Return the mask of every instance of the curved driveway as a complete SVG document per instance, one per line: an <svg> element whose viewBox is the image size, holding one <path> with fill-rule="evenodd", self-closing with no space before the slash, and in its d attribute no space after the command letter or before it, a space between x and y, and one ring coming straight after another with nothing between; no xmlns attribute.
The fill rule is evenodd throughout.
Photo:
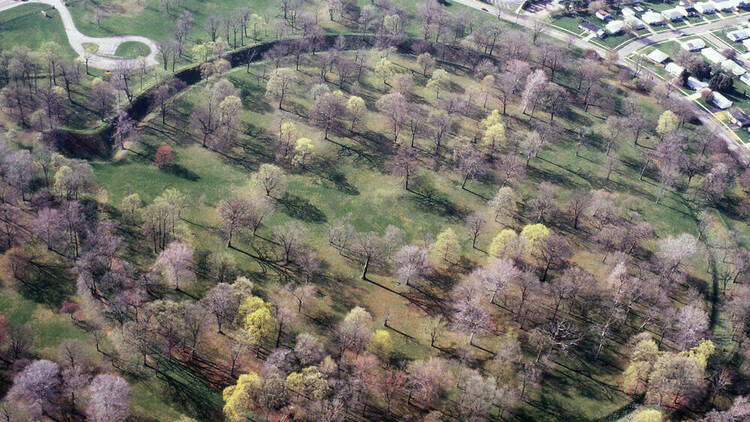
<svg viewBox="0 0 750 422"><path fill-rule="evenodd" d="M667 40L676 38L682 34L688 35L702 33L715 30L730 25L734 25L748 20L748 16L737 16L690 27L683 27L676 30L667 31L636 39L618 50L618 63L621 67L631 70L630 63L626 60L627 56L644 46ZM726 142L728 149L741 165L745 167L750 166L750 152L747 147L738 141L735 134L731 132L715 119L711 113L701 108L695 102L690 102L696 115L701 123ZM501 10L494 6L477 0L451 0L463 5L495 15L499 18L527 28L533 28L534 22L525 15L519 15ZM578 37L573 37L572 44L580 48L594 50L603 58L607 50ZM571 38L570 34L558 30L547 25L544 32L550 36L568 42Z"/></svg>
<svg viewBox="0 0 750 422"><path fill-rule="evenodd" d="M145 58L147 67L154 66L159 63L156 57L159 50L158 44L152 40L145 37L132 35L124 35L98 38L83 35L76 27L70 12L62 0L31 0L23 2L16 0L0 0L0 12L20 5L34 3L43 3L54 7L59 13L70 44L82 59L89 54L89 66L101 69L111 70L122 64L133 68L139 65L139 59L125 59L114 55L120 44L127 41L137 41L149 46L150 52ZM94 55L86 51L82 43L90 43L98 45L98 50Z"/></svg>

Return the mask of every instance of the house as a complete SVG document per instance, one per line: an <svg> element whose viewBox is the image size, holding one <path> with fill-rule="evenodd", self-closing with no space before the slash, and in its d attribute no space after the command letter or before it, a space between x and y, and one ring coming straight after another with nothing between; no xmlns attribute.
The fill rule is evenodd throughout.
<svg viewBox="0 0 750 422"><path fill-rule="evenodd" d="M685 68L673 62L669 62L665 67L665 70L671 74L675 76L679 76L683 74L685 72Z"/></svg>
<svg viewBox="0 0 750 422"><path fill-rule="evenodd" d="M578 28L592 34L595 34L597 37L602 38L604 37L605 33L603 29L596 25L586 21L582 21L578 26Z"/></svg>
<svg viewBox="0 0 750 422"><path fill-rule="evenodd" d="M642 15L642 19L646 24L651 25L660 25L664 24L665 20L663 16L659 13L654 12L652 11L648 11Z"/></svg>
<svg viewBox="0 0 750 422"><path fill-rule="evenodd" d="M722 68L731 73L735 76L740 76L746 73L746 70L740 65L731 59L727 59L721 62Z"/></svg>
<svg viewBox="0 0 750 422"><path fill-rule="evenodd" d="M727 38L735 42L737 42L750 38L750 34L748 34L747 30L743 29L739 29L737 30L731 31L726 34Z"/></svg>
<svg viewBox="0 0 750 422"><path fill-rule="evenodd" d="M693 76L689 76L687 79L686 83L689 88L696 91L699 91L704 88L708 87L708 83L701 81Z"/></svg>
<svg viewBox="0 0 750 422"><path fill-rule="evenodd" d="M745 39L747 40L743 40L742 43L746 50L750 51L750 39Z"/></svg>
<svg viewBox="0 0 750 422"><path fill-rule="evenodd" d="M677 21L681 20L686 17L686 15L683 10L681 10L678 8L674 8L672 9L668 9L661 12L662 16L667 20L672 21Z"/></svg>
<svg viewBox="0 0 750 422"><path fill-rule="evenodd" d="M730 0L724 0L722 1L718 1L714 3L715 5L716 10L721 11L731 11L736 7L737 3L736 1Z"/></svg>
<svg viewBox="0 0 750 422"><path fill-rule="evenodd" d="M623 7L621 11L622 15L627 18L628 17L635 17L635 11L629 7Z"/></svg>
<svg viewBox="0 0 750 422"><path fill-rule="evenodd" d="M709 1L710 2L707 2L695 3L694 6L697 11L703 14L711 14L716 12L716 7L714 3Z"/></svg>
<svg viewBox="0 0 750 422"><path fill-rule="evenodd" d="M698 51L704 48L705 44L704 40L699 38L694 38L696 39L691 39L686 41L682 43L682 48L686 50L691 52Z"/></svg>
<svg viewBox="0 0 750 422"><path fill-rule="evenodd" d="M624 21L618 20L614 20L612 21L611 21L605 25L605 31L611 34L616 34L622 31L625 25Z"/></svg>
<svg viewBox="0 0 750 422"><path fill-rule="evenodd" d="M602 9L600 9L596 12L595 16L601 20L604 21L611 19L611 15L606 11Z"/></svg>
<svg viewBox="0 0 750 422"><path fill-rule="evenodd" d="M639 30L645 28L645 24L639 19L635 17L629 17L625 19L625 24L635 29L635 30Z"/></svg>
<svg viewBox="0 0 750 422"><path fill-rule="evenodd" d="M727 109L732 106L733 102L722 95L721 93L714 91L713 94L712 103L718 107L718 108L723 110Z"/></svg>
<svg viewBox="0 0 750 422"><path fill-rule="evenodd" d="M746 74L741 75L739 79L744 83L749 86L750 86L750 74L748 73L744 73Z"/></svg>
<svg viewBox="0 0 750 422"><path fill-rule="evenodd" d="M726 60L727 58L711 47L701 49L701 55L712 64L719 63Z"/></svg>
<svg viewBox="0 0 750 422"><path fill-rule="evenodd" d="M749 116L740 110L734 109L728 113L730 121L741 128L745 127L750 126L750 116Z"/></svg>
<svg viewBox="0 0 750 422"><path fill-rule="evenodd" d="M696 8L688 4L689 5L681 5L676 7L675 9L680 10L684 15L685 16L690 17L694 17L699 15L699 14Z"/></svg>
<svg viewBox="0 0 750 422"><path fill-rule="evenodd" d="M655 49L646 56L647 59L654 63L658 64L662 64L667 60L669 59L669 56L665 53L660 50L656 49Z"/></svg>

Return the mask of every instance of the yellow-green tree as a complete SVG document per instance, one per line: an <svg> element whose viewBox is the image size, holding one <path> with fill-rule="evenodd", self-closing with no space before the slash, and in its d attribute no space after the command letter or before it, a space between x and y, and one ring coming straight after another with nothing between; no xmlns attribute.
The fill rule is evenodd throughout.
<svg viewBox="0 0 750 422"><path fill-rule="evenodd" d="M496 109L495 109L482 121L483 127L487 128L496 124L500 124L503 122L502 118L502 114L500 110Z"/></svg>
<svg viewBox="0 0 750 422"><path fill-rule="evenodd" d="M122 203L122 208L125 213L128 217L131 222L135 221L138 212L142 205L141 197L137 193L133 193L123 198Z"/></svg>
<svg viewBox="0 0 750 422"><path fill-rule="evenodd" d="M272 314L272 305L254 296L250 296L240 305L240 313L244 315L243 327L247 332L250 339L257 345L263 341L270 338L277 330L278 323L276 319Z"/></svg>
<svg viewBox="0 0 750 422"><path fill-rule="evenodd" d="M436 265L445 264L453 264L457 262L460 256L460 247L457 236L453 229L448 228L438 235L437 239L430 247L430 254L433 261Z"/></svg>
<svg viewBox="0 0 750 422"><path fill-rule="evenodd" d="M394 346L392 338L389 332L384 329L378 329L373 334L368 345L368 350L377 356L383 361L388 361L390 358L394 350Z"/></svg>
<svg viewBox="0 0 750 422"><path fill-rule="evenodd" d="M233 422L245 421L249 415L249 410L254 400L255 395L262 383L260 378L255 372L241 375L238 379L237 383L224 389L222 394L225 404L223 408L223 412L227 419Z"/></svg>
<svg viewBox="0 0 750 422"><path fill-rule="evenodd" d="M511 229L503 229L493 239L489 247L489 254L494 257L510 257L510 258L518 256L519 248L519 238L516 232Z"/></svg>
<svg viewBox="0 0 750 422"><path fill-rule="evenodd" d="M298 165L304 169L309 158L312 154L314 149L314 144L312 140L308 138L302 137L297 140L296 143L295 148L294 163Z"/></svg>
<svg viewBox="0 0 750 422"><path fill-rule="evenodd" d="M496 123L486 128L482 139L484 144L488 151L492 152L496 150L499 145L504 143L506 139L505 136L505 126L501 123Z"/></svg>
<svg viewBox="0 0 750 422"><path fill-rule="evenodd" d="M659 410L653 409L646 409L640 411L633 417L632 422L662 422L664 419L664 415Z"/></svg>
<svg viewBox="0 0 750 422"><path fill-rule="evenodd" d="M666 110L659 117L657 126L656 130L659 135L664 136L673 132L678 128L680 121L679 117L675 113L670 110Z"/></svg>
<svg viewBox="0 0 750 422"><path fill-rule="evenodd" d="M400 16L396 14L391 15L384 16L383 23L384 28L392 35L395 35L399 33L401 29L401 20Z"/></svg>
<svg viewBox="0 0 750 422"><path fill-rule="evenodd" d="M436 94L436 98L439 99L440 91L446 87L449 81L449 75L445 70L441 69L436 69L433 73L431 77L426 84L427 88L435 90Z"/></svg>
<svg viewBox="0 0 750 422"><path fill-rule="evenodd" d="M350 130L354 131L362 122L364 118L366 111L366 104L364 100L360 97L356 96L351 96L348 100L346 104L347 109L351 117Z"/></svg>
<svg viewBox="0 0 750 422"><path fill-rule="evenodd" d="M293 372L288 375L285 381L286 387L313 400L321 400L329 393L330 387L325 377L315 365L302 369L302 372Z"/></svg>
<svg viewBox="0 0 750 422"><path fill-rule="evenodd" d="M524 243L528 251L532 253L536 252L544 241L551 235L551 231L544 225L538 222L537 224L527 225L523 228L520 234L520 238Z"/></svg>
<svg viewBox="0 0 750 422"><path fill-rule="evenodd" d="M387 80L395 73L394 66L386 57L382 57L376 65L374 70L376 75L383 81L384 89L387 85Z"/></svg>

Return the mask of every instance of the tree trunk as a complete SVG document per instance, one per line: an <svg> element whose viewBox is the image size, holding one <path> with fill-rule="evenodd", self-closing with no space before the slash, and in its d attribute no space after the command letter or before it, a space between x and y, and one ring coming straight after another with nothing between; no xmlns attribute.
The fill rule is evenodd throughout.
<svg viewBox="0 0 750 422"><path fill-rule="evenodd" d="M368 256L366 259L363 269L361 277L362 280L367 280L367 273L371 258Z"/></svg>

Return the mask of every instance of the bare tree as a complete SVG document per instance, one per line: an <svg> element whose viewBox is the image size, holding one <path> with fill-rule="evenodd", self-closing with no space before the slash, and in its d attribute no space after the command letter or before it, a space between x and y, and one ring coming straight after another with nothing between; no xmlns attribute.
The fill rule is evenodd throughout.
<svg viewBox="0 0 750 422"><path fill-rule="evenodd" d="M184 287L191 284L195 281L195 275L193 271L194 265L193 258L194 248L188 244L184 242L175 241L170 243L158 256L152 268L161 274L164 280L175 286L175 290L179 291L181 285Z"/></svg>
<svg viewBox="0 0 750 422"><path fill-rule="evenodd" d="M466 218L466 226L472 237L472 248L476 248L476 242L478 237L485 227L487 223L486 219L483 214L478 212L474 212Z"/></svg>
<svg viewBox="0 0 750 422"><path fill-rule="evenodd" d="M8 393L8 397L23 402L33 417L39 419L45 416L56 418L60 411L60 403L61 387L60 370L57 364L48 360L36 360L29 364L13 378L13 384Z"/></svg>
<svg viewBox="0 0 750 422"><path fill-rule="evenodd" d="M130 416L130 388L125 380L117 375L102 374L95 377L88 388L89 396L89 401L86 410L89 420L96 422L123 422Z"/></svg>
<svg viewBox="0 0 750 422"><path fill-rule="evenodd" d="M393 265L393 270L396 274L396 278L398 282L410 286L412 282L420 277L428 275L433 271L429 261L429 251L427 248L413 245L408 245L403 247L395 254Z"/></svg>
<svg viewBox="0 0 750 422"><path fill-rule="evenodd" d="M410 191L409 185L410 177L417 172L420 167L418 157L414 149L403 146L400 146L395 156L388 161L386 165L391 171L393 175L403 179L403 186L406 191Z"/></svg>
<svg viewBox="0 0 750 422"><path fill-rule="evenodd" d="M232 285L225 283L219 283L210 289L200 301L206 308L217 319L218 333L223 333L222 328L224 324L228 324L234 321L236 315L239 307L240 301L239 293Z"/></svg>

